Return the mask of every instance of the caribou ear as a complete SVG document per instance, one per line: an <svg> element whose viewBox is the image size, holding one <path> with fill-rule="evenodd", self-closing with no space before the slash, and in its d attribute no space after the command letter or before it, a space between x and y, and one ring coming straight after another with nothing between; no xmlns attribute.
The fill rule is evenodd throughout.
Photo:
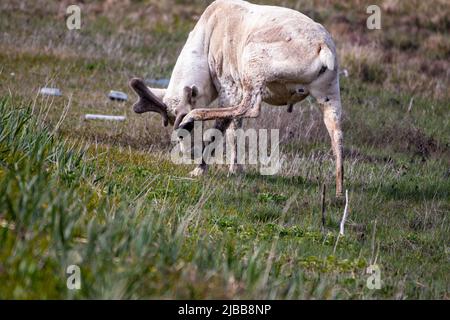
<svg viewBox="0 0 450 320"><path fill-rule="evenodd" d="M190 88L189 86L184 87L184 95L185 101L191 105L195 105L195 101L198 96L198 88L194 85L193 84Z"/></svg>

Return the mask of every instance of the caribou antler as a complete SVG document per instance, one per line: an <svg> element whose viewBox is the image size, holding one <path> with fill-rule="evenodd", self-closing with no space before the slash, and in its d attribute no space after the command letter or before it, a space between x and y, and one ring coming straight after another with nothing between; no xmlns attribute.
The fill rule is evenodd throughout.
<svg viewBox="0 0 450 320"><path fill-rule="evenodd" d="M133 105L134 111L139 114L147 112L157 112L162 116L163 120L163 125L167 126L169 122L168 109L166 105L154 94L151 91L146 85L142 79L137 78L133 78L129 83L130 87L136 92L139 97L138 101Z"/></svg>

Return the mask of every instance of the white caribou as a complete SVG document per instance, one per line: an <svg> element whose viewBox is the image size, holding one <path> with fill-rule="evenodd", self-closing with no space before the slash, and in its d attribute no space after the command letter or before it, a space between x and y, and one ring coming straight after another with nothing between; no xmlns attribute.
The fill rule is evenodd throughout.
<svg viewBox="0 0 450 320"><path fill-rule="evenodd" d="M216 0L207 8L190 34L187 41L178 58L167 89L148 88L142 80L135 78L130 81L130 85L137 93L140 99L134 106L135 112L140 113L151 111L161 114L165 126L172 124L175 130L181 128L192 130L194 121L215 120L215 128L232 135L234 130L242 125L242 118L253 118L259 116L262 102L277 106L288 105L291 112L292 105L304 99L309 95L315 98L322 110L325 124L330 136L336 164L336 195L341 197L343 189L343 136L341 128L341 106L338 67L335 45L330 35L323 26L297 11L281 7L256 5L242 0ZM191 173L198 176L206 171L207 166L204 162ZM233 160L229 171L239 170L239 166ZM218 108L207 108L211 103L218 98Z"/></svg>

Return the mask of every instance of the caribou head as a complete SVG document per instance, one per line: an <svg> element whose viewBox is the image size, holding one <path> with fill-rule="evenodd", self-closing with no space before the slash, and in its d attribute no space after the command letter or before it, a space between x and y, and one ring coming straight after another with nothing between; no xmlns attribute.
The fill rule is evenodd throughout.
<svg viewBox="0 0 450 320"><path fill-rule="evenodd" d="M166 90L164 89L149 89L142 79L134 78L130 81L130 87L138 94L138 101L133 105L133 109L136 113L141 114L147 112L155 112L160 114L162 118L165 127L170 124L174 126L174 130L178 129L179 126L183 119L195 106L196 98L198 95L198 90L196 86L186 87L183 88L183 93L178 97L164 99Z"/></svg>

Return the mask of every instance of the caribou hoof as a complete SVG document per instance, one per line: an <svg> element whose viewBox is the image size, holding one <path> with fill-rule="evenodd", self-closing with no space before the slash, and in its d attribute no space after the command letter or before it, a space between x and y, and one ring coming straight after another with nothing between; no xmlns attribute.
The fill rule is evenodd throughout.
<svg viewBox="0 0 450 320"><path fill-rule="evenodd" d="M187 115L180 124L178 128L179 129L183 129L189 131L187 132L191 132L194 126L194 119Z"/></svg>
<svg viewBox="0 0 450 320"><path fill-rule="evenodd" d="M203 167L198 167L193 170L189 173L189 176L193 178L202 176L206 174L207 173L207 169L206 165L205 167L201 166Z"/></svg>
<svg viewBox="0 0 450 320"><path fill-rule="evenodd" d="M331 198L331 203L336 206L339 207L344 207L345 205L345 196L341 193L337 193L334 198Z"/></svg>
<svg viewBox="0 0 450 320"><path fill-rule="evenodd" d="M241 165L232 165L229 167L228 176L232 176L240 174L243 172L243 166Z"/></svg>

